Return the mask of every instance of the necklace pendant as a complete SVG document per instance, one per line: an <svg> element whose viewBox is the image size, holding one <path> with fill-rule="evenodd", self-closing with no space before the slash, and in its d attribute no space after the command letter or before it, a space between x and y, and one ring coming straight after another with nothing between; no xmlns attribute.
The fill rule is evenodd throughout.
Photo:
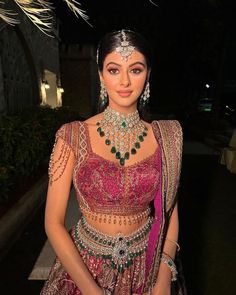
<svg viewBox="0 0 236 295"><path fill-rule="evenodd" d="M131 154L134 154L132 155L136 154L136 149L134 148L131 149Z"/></svg>
<svg viewBox="0 0 236 295"><path fill-rule="evenodd" d="M114 153L112 154L116 153L116 148L113 146L111 149L111 153Z"/></svg>
<svg viewBox="0 0 236 295"><path fill-rule="evenodd" d="M119 113L108 106L104 111L104 116L101 121L96 123L97 127L97 131L100 137L105 137L104 141L106 146L110 146L110 151L115 157L119 161L118 163L122 166L124 166L126 160L130 159L131 156L136 154L141 147L141 145L148 133L148 129L145 125L141 120L137 109L135 112L134 112L127 115Z"/></svg>
<svg viewBox="0 0 236 295"><path fill-rule="evenodd" d="M124 166L125 162L125 158L120 158L120 165L123 166Z"/></svg>
<svg viewBox="0 0 236 295"><path fill-rule="evenodd" d="M116 153L116 159L121 159L121 155L119 151L117 152Z"/></svg>
<svg viewBox="0 0 236 295"><path fill-rule="evenodd" d="M127 126L125 121L124 120L121 124L121 127L124 128Z"/></svg>
<svg viewBox="0 0 236 295"><path fill-rule="evenodd" d="M138 138L140 142L143 142L144 140L143 136L141 135L139 135Z"/></svg>
<svg viewBox="0 0 236 295"><path fill-rule="evenodd" d="M124 156L124 158L128 160L130 155L129 152L126 152Z"/></svg>

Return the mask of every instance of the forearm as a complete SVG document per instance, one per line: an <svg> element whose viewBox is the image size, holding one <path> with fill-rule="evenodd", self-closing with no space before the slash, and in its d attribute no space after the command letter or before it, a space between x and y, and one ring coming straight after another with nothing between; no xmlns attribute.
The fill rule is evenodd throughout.
<svg viewBox="0 0 236 295"><path fill-rule="evenodd" d="M164 242L163 253L165 253L169 256L174 260L177 248L176 244L172 242L174 241L177 242L178 240L179 229L178 210L177 205L176 205L172 213L169 224L166 236L166 238ZM163 262L161 261L156 284L154 287L154 294L159 294L157 291L158 289L169 288L171 284L171 271L169 267Z"/></svg>
<svg viewBox="0 0 236 295"><path fill-rule="evenodd" d="M177 203L172 213L172 215L170 219L169 226L167 231L166 238L164 242L163 252L167 253L170 257L174 260L177 248L176 244L173 242L178 242L179 228L178 210L177 205Z"/></svg>
<svg viewBox="0 0 236 295"><path fill-rule="evenodd" d="M101 290L96 283L82 259L69 234L66 229L62 224L54 224L52 225L47 225L46 230L48 237L58 257L62 264L77 286L81 291L83 295L90 294L101 294Z"/></svg>

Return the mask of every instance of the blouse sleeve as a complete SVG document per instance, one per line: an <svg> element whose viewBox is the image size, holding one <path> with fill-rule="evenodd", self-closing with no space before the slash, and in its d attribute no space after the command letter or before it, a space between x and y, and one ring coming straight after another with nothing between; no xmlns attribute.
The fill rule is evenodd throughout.
<svg viewBox="0 0 236 295"><path fill-rule="evenodd" d="M48 171L49 177L49 183L50 185L54 182L61 178L66 168L71 153L73 153L76 160L77 156L78 146L79 142L78 129L76 122L72 122L63 125L60 129L56 132L54 145L52 151L50 158Z"/></svg>

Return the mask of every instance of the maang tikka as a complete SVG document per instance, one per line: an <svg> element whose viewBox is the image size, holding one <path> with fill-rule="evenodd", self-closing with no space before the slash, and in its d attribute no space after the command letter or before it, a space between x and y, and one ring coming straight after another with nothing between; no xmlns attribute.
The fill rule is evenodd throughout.
<svg viewBox="0 0 236 295"><path fill-rule="evenodd" d="M127 37L125 31L123 30L121 30L121 41L120 46L119 46L115 48L116 52L120 54L122 59L123 60L127 61L129 57L130 57L133 52L135 48L135 47L130 45L129 41L127 41Z"/></svg>
<svg viewBox="0 0 236 295"><path fill-rule="evenodd" d="M141 96L140 103L144 106L149 102L150 92L150 86L149 82L147 82L145 88L145 89L142 95Z"/></svg>

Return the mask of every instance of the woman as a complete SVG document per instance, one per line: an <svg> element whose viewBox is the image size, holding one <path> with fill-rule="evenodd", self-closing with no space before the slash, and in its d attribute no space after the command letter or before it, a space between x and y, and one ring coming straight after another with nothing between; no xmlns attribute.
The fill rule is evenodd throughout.
<svg viewBox="0 0 236 295"><path fill-rule="evenodd" d="M57 133L49 167L49 182L45 218L46 232L57 255L56 261L41 294L101 295L106 294L142 294L165 295L170 294L172 282L176 280L177 272L174 260L178 244L178 218L176 194L180 170L182 139L181 127L177 121L154 121L150 124L140 118L149 98L150 50L145 40L137 33L125 29L107 34L100 42L97 53L97 60L101 84L100 101L103 111L84 121L76 121L63 125ZM74 184L83 218L68 233L64 226L64 220L72 179Z"/></svg>

